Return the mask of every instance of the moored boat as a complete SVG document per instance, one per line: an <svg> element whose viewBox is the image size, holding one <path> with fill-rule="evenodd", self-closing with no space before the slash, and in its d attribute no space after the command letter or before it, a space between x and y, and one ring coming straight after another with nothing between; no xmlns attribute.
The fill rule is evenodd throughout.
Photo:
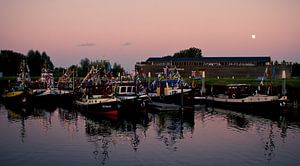
<svg viewBox="0 0 300 166"><path fill-rule="evenodd" d="M75 100L75 106L79 109L84 112L87 112L99 114L115 114L119 113L117 111L118 104L117 106L117 99L113 96L91 95L90 97L86 96L86 98L82 98Z"/></svg>
<svg viewBox="0 0 300 166"><path fill-rule="evenodd" d="M164 67L164 73L162 73L158 74L158 78L156 80L152 82L148 88L148 95L151 99L154 102L171 104L184 105L183 100L190 94L191 90L184 81L181 77L178 71L183 69L170 68L166 67L165 69Z"/></svg>
<svg viewBox="0 0 300 166"><path fill-rule="evenodd" d="M120 105L120 108L123 110L128 110L132 109L135 110L143 108L145 108L151 101L150 97L147 95L145 91L141 90L140 86L137 85L133 82L124 82L121 84L117 85L115 92L115 95Z"/></svg>
<svg viewBox="0 0 300 166"><path fill-rule="evenodd" d="M57 84L57 88L56 90L58 94L58 99L60 106L71 106L73 102L75 99L75 92L74 94L75 86L75 70L78 70L75 68L70 67L63 75L59 77Z"/></svg>
<svg viewBox="0 0 300 166"><path fill-rule="evenodd" d="M81 111L87 113L85 112L96 114L118 114L117 108L118 106L117 102L117 98L113 95L112 87L109 81L104 81L99 78L100 74L98 69L93 67L92 67L88 74L86 76L83 80L82 83L78 88L79 93L77 94L82 94L81 96L76 99L74 103L77 108Z"/></svg>
<svg viewBox="0 0 300 166"><path fill-rule="evenodd" d="M36 83L38 87L33 90L33 100L35 105L42 106L46 106L55 104L58 100L58 95L57 90L54 86L53 72L51 70L44 68L43 68L41 73L41 77L40 78Z"/></svg>
<svg viewBox="0 0 300 166"><path fill-rule="evenodd" d="M10 89L5 90L4 94L2 96L4 104L9 107L27 107L31 105L32 103L32 91L26 87L21 85L22 86L16 86L8 88Z"/></svg>
<svg viewBox="0 0 300 166"><path fill-rule="evenodd" d="M31 105L32 103L32 91L28 86L31 80L29 73L29 69L25 61L24 59L20 65L20 72L18 75L16 84L12 86L10 82L8 87L4 92L2 96L3 100L5 105L9 107L19 107L19 108L23 107L27 107Z"/></svg>
<svg viewBox="0 0 300 166"><path fill-rule="evenodd" d="M245 84L229 84L225 93L223 94L212 95L208 96L205 98L203 98L207 103L212 104L216 106L224 107L232 109L251 110L272 110L279 109L286 106L287 102L287 96L269 95L267 95L256 93L251 94L249 90L249 85Z"/></svg>

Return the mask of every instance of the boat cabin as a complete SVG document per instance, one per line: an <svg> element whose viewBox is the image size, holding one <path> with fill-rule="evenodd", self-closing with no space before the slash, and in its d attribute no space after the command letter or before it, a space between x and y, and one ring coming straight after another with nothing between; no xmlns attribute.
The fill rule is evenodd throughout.
<svg viewBox="0 0 300 166"><path fill-rule="evenodd" d="M228 95L228 97L233 99L237 98L241 98L246 97L250 95L251 95L250 85L248 84L228 84L226 87L225 95Z"/></svg>
<svg viewBox="0 0 300 166"><path fill-rule="evenodd" d="M180 85L184 82L181 80L162 80L160 81L159 81L157 85L156 92L158 96L163 96L172 95L180 92Z"/></svg>
<svg viewBox="0 0 300 166"><path fill-rule="evenodd" d="M118 86L117 86L116 90L116 94L119 95L135 95L136 93L136 86L130 85L120 85Z"/></svg>

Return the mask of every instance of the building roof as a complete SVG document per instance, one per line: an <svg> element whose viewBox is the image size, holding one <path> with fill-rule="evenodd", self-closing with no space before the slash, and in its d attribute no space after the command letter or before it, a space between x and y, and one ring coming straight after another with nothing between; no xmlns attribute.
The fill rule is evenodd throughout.
<svg viewBox="0 0 300 166"><path fill-rule="evenodd" d="M146 62L167 62L171 61L176 62L180 62L185 61L183 62L189 61L193 61L212 62L270 62L271 60L271 58L267 56L247 57L200 57L182 58L175 58L171 56L168 56L164 57L151 57L146 60Z"/></svg>

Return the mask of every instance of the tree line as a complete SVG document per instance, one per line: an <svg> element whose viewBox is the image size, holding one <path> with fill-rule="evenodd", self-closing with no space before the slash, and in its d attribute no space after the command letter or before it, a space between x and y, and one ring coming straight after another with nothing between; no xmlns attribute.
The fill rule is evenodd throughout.
<svg viewBox="0 0 300 166"><path fill-rule="evenodd" d="M53 71L54 77L58 77L63 75L67 69L60 67L55 67L52 62L50 58L45 51L41 53L37 50L29 50L26 55L16 52L9 50L0 50L0 72L2 72L4 76L16 76L20 71L20 65L24 59L27 64L29 69L30 76L37 77L41 75L42 67ZM73 65L68 67L75 71L78 77L84 77L91 68L92 66L100 68L107 74L109 69L109 74L111 73L112 76L116 76L120 73L124 73L125 71L121 65L116 63L115 62L112 66L109 61L101 60L92 61L87 58L80 59L79 65Z"/></svg>
<svg viewBox="0 0 300 166"><path fill-rule="evenodd" d="M292 68L292 75L291 73L292 77L299 77L300 75L300 64L296 63L293 63Z"/></svg>
<svg viewBox="0 0 300 166"><path fill-rule="evenodd" d="M77 65L73 65L68 68L72 70L75 72L74 74L79 77L83 77L89 72L92 67L95 67L99 69L100 71L100 75L109 75L115 77L119 76L118 75L118 73L124 73L125 71L123 67L122 68L120 64L114 63L112 66L109 61L104 60L100 60L92 61L91 60L87 58L84 58L80 60L79 66ZM54 76L57 77L58 77L65 73L67 69L60 67L56 67L54 70Z"/></svg>
<svg viewBox="0 0 300 166"><path fill-rule="evenodd" d="M16 76L20 71L20 63L24 60L26 61L30 70L30 75L34 77L35 76L41 76L41 68L46 68L54 71L54 77L58 77L64 74L67 69L60 67L54 67L50 57L49 57L45 51L41 53L37 50L29 50L26 56L20 53L9 50L0 50L0 72L2 72L4 76ZM79 77L84 77L91 68L92 66L96 67L101 68L102 72L107 74L109 69L110 75L115 77L118 76L118 73L124 73L125 71L121 65L116 63L115 62L112 66L109 61L101 60L92 61L88 58L84 58L80 60L79 65L73 65L69 68L76 69L76 75ZM201 49L193 47L177 52L172 56L181 58L188 57L201 57L202 55ZM280 64L283 65L291 65L292 69L292 74L291 72L292 77L296 77L300 76L300 64L296 63L288 63L284 61ZM274 65L279 65L279 64L276 60Z"/></svg>
<svg viewBox="0 0 300 166"><path fill-rule="evenodd" d="M30 74L32 76L39 76L41 72L41 70L46 64L48 68L53 70L54 66L49 56L44 52L40 53L39 51L30 50L27 55L24 55L20 53L9 50L1 50L0 55L0 72L3 72L4 77L5 76L16 76L20 71L20 64L24 61L26 62L29 68Z"/></svg>

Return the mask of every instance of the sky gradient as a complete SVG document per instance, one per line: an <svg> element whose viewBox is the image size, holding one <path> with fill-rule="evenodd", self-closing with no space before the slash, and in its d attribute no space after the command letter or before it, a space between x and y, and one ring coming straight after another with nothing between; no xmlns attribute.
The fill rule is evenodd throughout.
<svg viewBox="0 0 300 166"><path fill-rule="evenodd" d="M145 60L149 57L169 55L186 48L195 47L202 49L204 56L271 56L272 60L300 62L300 0L146 0L36 0L0 0L0 50L7 49L26 54L31 49L47 52L56 66L66 67L72 64L78 64L82 58L86 57L92 60L104 59L119 63L128 70L133 69L136 62ZM252 39L253 34L256 38Z"/></svg>

